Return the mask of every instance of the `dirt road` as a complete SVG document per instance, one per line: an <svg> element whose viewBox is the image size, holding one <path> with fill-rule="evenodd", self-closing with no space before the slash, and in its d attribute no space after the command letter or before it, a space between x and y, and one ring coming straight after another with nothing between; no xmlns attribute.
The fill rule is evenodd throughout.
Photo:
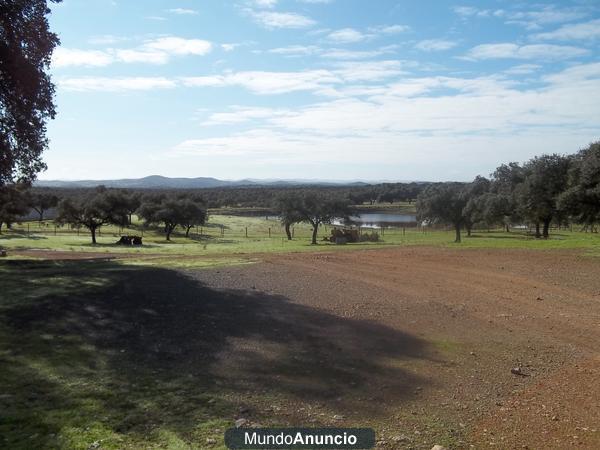
<svg viewBox="0 0 600 450"><path fill-rule="evenodd" d="M286 339L267 338L259 331L236 340L219 354L213 369L226 383L235 383L259 404L261 393L249 394L268 385L262 377L271 377L286 394L279 406L265 405L255 421L278 417L292 424L320 423L375 426L381 448L429 448L440 439L454 448L590 448L600 448L600 285L600 260L573 252L501 250L462 250L431 248L407 248L390 250L272 256L255 265L189 272L192 277L213 289L226 292L251 292L279 299L291 307L264 309L264 329L272 318L273 331ZM251 326L255 316L248 316L248 323L239 327ZM517 366L523 375L510 373Z"/></svg>

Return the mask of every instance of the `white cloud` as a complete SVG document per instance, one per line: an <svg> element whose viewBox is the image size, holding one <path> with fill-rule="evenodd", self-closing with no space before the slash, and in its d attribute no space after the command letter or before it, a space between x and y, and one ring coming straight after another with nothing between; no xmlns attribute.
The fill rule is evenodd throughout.
<svg viewBox="0 0 600 450"><path fill-rule="evenodd" d="M114 53L116 60L126 63L138 63L161 64L165 64L169 59L169 55L166 53L157 51L141 50L134 50L125 49L121 50L115 50Z"/></svg>
<svg viewBox="0 0 600 450"><path fill-rule="evenodd" d="M96 45L113 45L120 42L127 40L129 38L107 34L105 35L100 35L92 37L87 41L91 44Z"/></svg>
<svg viewBox="0 0 600 450"><path fill-rule="evenodd" d="M598 19L582 23L565 25L554 31L535 34L532 38L543 40L584 40L600 38L600 19Z"/></svg>
<svg viewBox="0 0 600 450"><path fill-rule="evenodd" d="M63 47L57 47L53 53L52 58L52 66L58 68L72 66L101 67L109 65L113 62L113 56L107 52L95 50L87 50L71 49Z"/></svg>
<svg viewBox="0 0 600 450"><path fill-rule="evenodd" d="M521 46L513 43L498 43L494 44L483 44L472 48L467 54L465 59L474 60L497 59L526 59L547 60L549 61L573 58L588 55L589 51L578 47L540 44L525 45Z"/></svg>
<svg viewBox="0 0 600 450"><path fill-rule="evenodd" d="M264 108L254 107L232 106L228 112L221 112L213 113L209 116L207 121L203 122L203 126L218 125L228 125L252 121L258 119L267 119L290 114L290 110L282 109Z"/></svg>
<svg viewBox="0 0 600 450"><path fill-rule="evenodd" d="M375 82L403 74L403 62L394 60L384 61L348 61L335 63L332 69L328 70L323 69L292 72L247 71L233 72L218 75L180 78L184 86L205 87L216 87L239 86L259 95L280 94L301 91L311 91L317 95L338 96L342 93L335 88L347 84L361 82Z"/></svg>
<svg viewBox="0 0 600 450"><path fill-rule="evenodd" d="M582 85L580 83L591 81L596 82L600 81L600 63L589 63L591 64L586 64L574 66L557 73L543 76L543 79L547 82L557 85L571 86L575 88Z"/></svg>
<svg viewBox="0 0 600 450"><path fill-rule="evenodd" d="M391 165L420 161L430 165L434 153L438 161L460 155L480 158L484 143L491 144L494 149L489 160L497 165L497 151L502 150L504 156L510 159L506 145L511 142L517 157L524 147L514 145L514 138L521 144L533 145L532 154L557 150L571 137L591 134L600 122L600 107L596 94L600 89L600 63L576 66L553 75L542 78L543 87L519 90L513 81L499 77L462 78L444 77L413 78L378 87L379 94L366 99L346 98L316 103L294 110L277 110L265 108L234 107L231 111L213 114L206 125L215 124L252 123L252 130L225 137L187 140L172 150L175 155L241 155L268 160L280 157L288 161L295 161L297 151L302 151L302 158L314 158L334 161L341 156L356 163L369 159L367 149L378 149L378 156ZM443 89L444 95L432 95L437 89Z"/></svg>
<svg viewBox="0 0 600 450"><path fill-rule="evenodd" d="M168 12L179 15L195 15L199 14L198 11L192 9L184 8L173 8L166 11L168 11Z"/></svg>
<svg viewBox="0 0 600 450"><path fill-rule="evenodd" d="M507 19L506 23L520 25L529 30L536 30L541 28L545 25L566 22L579 19L587 15L580 11L569 9L558 9L553 6L547 6L538 10L532 11L521 11L513 12L500 10L497 15L499 17L504 17Z"/></svg>
<svg viewBox="0 0 600 450"><path fill-rule="evenodd" d="M258 7L265 8L271 8L275 6L278 2L278 0L253 0L254 5Z"/></svg>
<svg viewBox="0 0 600 450"><path fill-rule="evenodd" d="M378 81L405 73L402 67L402 62L394 60L381 61L341 62L336 65L335 73L347 82L366 81Z"/></svg>
<svg viewBox="0 0 600 450"><path fill-rule="evenodd" d="M372 58L386 54L395 53L397 46L395 45L384 46L373 50L352 50L340 48L324 48L314 45L290 45L290 46L274 48L267 50L268 53L281 55L287 57L300 57L313 55L317 55L324 58L346 60Z"/></svg>
<svg viewBox="0 0 600 450"><path fill-rule="evenodd" d="M284 28L297 29L311 27L317 23L309 17L297 13L283 12L247 10L248 14L258 23L264 27L269 29Z"/></svg>
<svg viewBox="0 0 600 450"><path fill-rule="evenodd" d="M300 91L318 91L331 84L340 83L342 80L332 72L327 70L309 70L297 72L273 72L259 71L237 72L213 76L189 77L185 77L181 79L184 85L188 86L211 87L241 86L257 94L279 94Z"/></svg>
<svg viewBox="0 0 600 450"><path fill-rule="evenodd" d="M210 52L213 45L208 41L196 39L185 39L177 37L164 37L147 41L140 46L130 49L118 49L110 48L103 50L91 50L71 49L63 47L58 47L53 54L52 63L53 67L58 68L73 66L96 67L104 67L116 62L131 63L165 64L174 55L204 55Z"/></svg>
<svg viewBox="0 0 600 450"><path fill-rule="evenodd" d="M97 77L84 77L80 78L67 78L58 80L58 86L62 89L70 91L92 91L113 92L134 91L153 90L158 89L173 88L178 85L175 81L162 77L135 77L119 78Z"/></svg>
<svg viewBox="0 0 600 450"><path fill-rule="evenodd" d="M332 31L327 35L327 39L338 44L348 44L366 41L383 35L391 35L409 31L411 27L404 25L386 25L369 27L366 32L351 28L344 28Z"/></svg>
<svg viewBox="0 0 600 450"><path fill-rule="evenodd" d="M162 51L166 53L178 55L204 55L208 53L212 50L212 45L209 41L198 39L187 39L176 37L163 37L153 40L148 41L142 46L147 49Z"/></svg>
<svg viewBox="0 0 600 450"><path fill-rule="evenodd" d="M514 66L503 72L511 75L521 75L530 74L534 73L539 70L543 66L536 64L523 64Z"/></svg>
<svg viewBox="0 0 600 450"><path fill-rule="evenodd" d="M221 47L224 51L229 52L234 50L241 44L231 43L223 43L225 44L221 44Z"/></svg>
<svg viewBox="0 0 600 450"><path fill-rule="evenodd" d="M352 28L344 28L332 32L327 35L328 39L334 42L342 44L350 43L354 43L363 41L369 38L369 35L362 33L362 32Z"/></svg>
<svg viewBox="0 0 600 450"><path fill-rule="evenodd" d="M457 45L457 42L448 40L440 39L431 39L427 40L423 40L418 42L415 46L419 50L431 52L432 51L442 51L447 50L453 48Z"/></svg>
<svg viewBox="0 0 600 450"><path fill-rule="evenodd" d="M294 57L312 55L320 52L321 50L318 46L310 45L290 45L292 46L274 48L268 50L269 53L278 54L290 57Z"/></svg>
<svg viewBox="0 0 600 450"><path fill-rule="evenodd" d="M385 54L389 53L393 53L394 50L391 48L382 48L374 50L367 50L363 51L342 49L336 48L331 48L333 49L328 49L322 52L320 56L322 57L336 59L362 59L373 58Z"/></svg>
<svg viewBox="0 0 600 450"><path fill-rule="evenodd" d="M468 6L458 6L453 8L454 12L464 19L472 17L485 18L496 18L504 20L506 24L523 26L527 29L532 30L540 29L543 25L566 22L578 19L583 17L587 14L580 10L569 8L557 8L553 5L540 6L537 10L512 10L498 9L494 10L490 9L484 9Z"/></svg>
<svg viewBox="0 0 600 450"><path fill-rule="evenodd" d="M397 25L389 25L370 28L370 30L376 33L389 34L396 34L405 32L410 31L410 27L406 25L401 25L395 24Z"/></svg>
<svg viewBox="0 0 600 450"><path fill-rule="evenodd" d="M457 6L453 8L455 13L464 18L473 16L480 17L489 17L493 12L489 10L484 10L473 7L465 6Z"/></svg>

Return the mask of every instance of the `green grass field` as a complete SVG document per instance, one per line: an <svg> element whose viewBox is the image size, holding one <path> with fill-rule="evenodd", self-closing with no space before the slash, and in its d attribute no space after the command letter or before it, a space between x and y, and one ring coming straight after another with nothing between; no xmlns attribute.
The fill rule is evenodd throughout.
<svg viewBox="0 0 600 450"><path fill-rule="evenodd" d="M205 295L203 289L170 270L122 266L107 262L5 261L0 264L1 287L0 300L0 448L19 450L40 449L114 449L134 448L203 449L214 437L215 448L223 448L223 432L231 423L236 411L231 399L232 393L215 386L215 379L202 370L209 361L175 357L180 347L202 341L218 350L218 339L204 334L198 323L164 323L153 319L156 313L168 318L170 306L162 301L175 288L178 292L178 309L197 307L197 297ZM138 340L132 337L132 325L145 327ZM154 314L152 303L153 299L160 299ZM208 349L195 350L204 355L211 355Z"/></svg>
<svg viewBox="0 0 600 450"><path fill-rule="evenodd" d="M337 245L321 240L329 235L332 227L328 225L322 226L319 233L319 242L316 246L310 244L310 227L304 223L294 226L294 240L288 241L281 226L275 218L212 215L208 225L191 231L190 236L186 238L180 231L173 234L171 242L167 242L160 229L144 230L140 227L122 230L112 226L102 227L97 245L92 245L89 233L86 229L73 230L66 226L56 228L52 222L39 223L35 222L14 225L12 230L4 231L0 238L0 246L9 250L9 258L19 258L18 250L37 250L106 253L127 255L129 264L167 265L174 267L198 267L228 263L239 263L251 256L266 253L332 251L346 251L410 245L443 246L457 249L478 248L521 248L545 250L556 249L580 249L589 254L600 255L600 234L565 230L554 230L549 240L537 239L523 231L474 231L470 238L463 233L463 243L454 244L454 232L450 230L421 230L413 227L404 229L388 229L381 232L381 241L376 243L367 242L342 245ZM121 234L143 234L145 244L141 247L124 247L115 244ZM10 250L17 251L17 255L11 254Z"/></svg>

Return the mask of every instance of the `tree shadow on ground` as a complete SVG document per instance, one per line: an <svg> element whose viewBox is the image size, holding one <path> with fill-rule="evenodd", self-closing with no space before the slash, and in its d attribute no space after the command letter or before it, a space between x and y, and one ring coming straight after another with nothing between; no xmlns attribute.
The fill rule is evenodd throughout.
<svg viewBox="0 0 600 450"><path fill-rule="evenodd" d="M138 245L136 246L132 245L130 246L118 244L117 245L116 241L112 243L99 243L93 244L92 242L82 243L76 243L68 244L69 246L74 247L99 248L103 248L124 249L133 251L139 249L155 248L159 248L159 245L148 244Z"/></svg>
<svg viewBox="0 0 600 450"><path fill-rule="evenodd" d="M8 231L3 231L0 235L0 242L3 240L24 239L35 240L43 240L47 239L47 237L35 234L32 231L32 234L28 234L25 232L15 231L12 230Z"/></svg>
<svg viewBox="0 0 600 450"><path fill-rule="evenodd" d="M427 382L404 369L400 361L429 357L425 341L381 325L342 317L294 303L283 297L253 291L211 289L179 271L139 267L126 268L112 262L7 262L1 274L22 280L21 290L0 294L0 380L9 394L0 396L0 434L10 448L54 448L65 438L65 430L80 430L84 436L114 436L145 439L158 429L167 430L187 442L193 441L199 422L231 419L254 391L270 401L285 399L306 404L335 402L337 411L348 414L358 410L366 417L385 413L385 397L402 398ZM43 284L59 277L65 288L57 291L56 280L52 292L25 295L31 283ZM261 420L288 421L294 420L263 416Z"/></svg>

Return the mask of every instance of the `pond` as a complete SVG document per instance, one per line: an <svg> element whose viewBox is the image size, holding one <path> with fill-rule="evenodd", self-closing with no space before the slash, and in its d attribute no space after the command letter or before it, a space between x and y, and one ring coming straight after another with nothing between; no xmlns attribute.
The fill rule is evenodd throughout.
<svg viewBox="0 0 600 450"><path fill-rule="evenodd" d="M382 213L361 213L356 216L351 216L349 221L336 220L332 223L335 225L354 225L369 228L382 228L395 227L412 226L416 225L416 215L412 214Z"/></svg>

